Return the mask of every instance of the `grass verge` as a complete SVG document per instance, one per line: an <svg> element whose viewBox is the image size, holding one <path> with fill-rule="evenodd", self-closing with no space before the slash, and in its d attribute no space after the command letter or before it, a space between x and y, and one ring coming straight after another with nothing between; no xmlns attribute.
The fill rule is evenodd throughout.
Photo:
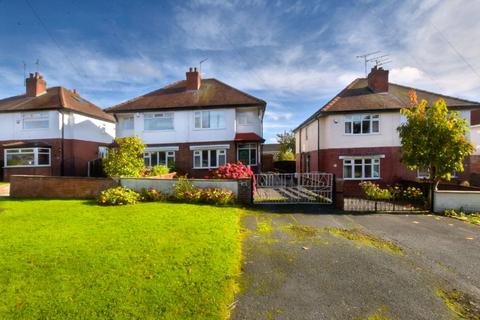
<svg viewBox="0 0 480 320"><path fill-rule="evenodd" d="M480 225L480 213L478 212L465 212L461 210L460 211L452 210L447 210L442 214L445 216L457 219L468 222L472 224Z"/></svg>
<svg viewBox="0 0 480 320"><path fill-rule="evenodd" d="M228 318L240 271L241 251L241 238L239 222L239 209L168 203L145 203L132 206L114 207L100 207L91 202L72 200L0 200L0 274L0 319L124 319L131 318L154 319L222 319Z"/></svg>

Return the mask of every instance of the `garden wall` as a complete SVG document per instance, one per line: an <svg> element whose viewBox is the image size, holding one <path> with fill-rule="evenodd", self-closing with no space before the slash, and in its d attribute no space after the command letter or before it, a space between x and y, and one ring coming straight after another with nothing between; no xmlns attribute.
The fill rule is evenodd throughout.
<svg viewBox="0 0 480 320"><path fill-rule="evenodd" d="M55 198L80 199L95 198L102 190L119 185L117 180L106 178L67 177L61 176L48 176L26 175L12 175L10 178L10 196L20 198Z"/></svg>
<svg viewBox="0 0 480 320"><path fill-rule="evenodd" d="M447 209L452 209L459 210L462 208L463 210L470 211L480 212L480 191L456 190L442 190L434 192L434 212L442 212Z"/></svg>
<svg viewBox="0 0 480 320"><path fill-rule="evenodd" d="M227 190L231 190L234 194L238 202L242 204L251 204L252 198L251 180L249 179L230 180L210 179L188 179L195 186L201 188L215 188ZM174 185L179 180L171 179L162 179L140 178L121 178L119 183L123 186L139 192L143 189L148 189L153 188L165 194L172 194L174 189Z"/></svg>

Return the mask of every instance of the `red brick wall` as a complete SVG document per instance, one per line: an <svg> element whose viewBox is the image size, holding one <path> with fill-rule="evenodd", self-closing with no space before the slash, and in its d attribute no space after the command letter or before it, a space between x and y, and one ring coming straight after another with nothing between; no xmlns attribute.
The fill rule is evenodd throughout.
<svg viewBox="0 0 480 320"><path fill-rule="evenodd" d="M41 176L30 176L14 175L10 177L10 194L12 197L25 198L35 197L46 198L56 198L83 199L96 197L101 191L111 187L117 186L118 182L112 179L100 178L65 177Z"/></svg>
<svg viewBox="0 0 480 320"><path fill-rule="evenodd" d="M162 146L178 146L179 150L175 152L175 161L176 169L179 175L187 174L191 178L204 178L208 173L209 169L193 169L193 150L190 150L190 146L207 145L229 145L229 149L226 150L227 162L237 162L236 146L235 142L231 141L219 141L215 142L192 143L170 144L169 145L163 144L151 144L147 147Z"/></svg>
<svg viewBox="0 0 480 320"><path fill-rule="evenodd" d="M274 164L273 166L274 161L274 157L273 154L263 154L261 155L262 159L262 171L265 172L272 171L274 168Z"/></svg>
<svg viewBox="0 0 480 320"><path fill-rule="evenodd" d="M343 160L338 158L341 156L363 156L384 154L385 158L380 159L380 177L382 178L374 182L384 185L394 184L400 180L412 180L416 179L416 172L408 169L407 167L400 162L401 155L400 152L400 147L376 147L374 148L352 148L330 149L320 150L320 170L318 171L325 172L334 173L337 178L343 178ZM343 184L343 188L346 195L351 194L359 194L361 190L358 185L361 180L346 180Z"/></svg>
<svg viewBox="0 0 480 320"><path fill-rule="evenodd" d="M96 159L98 156L98 146L106 146L107 144L95 142L69 139L65 139L63 144L64 146L64 176L87 176L87 165L88 161ZM9 176L16 174L36 174L57 176L61 176L62 150L62 139L45 139L43 140L4 141L0 141L0 145L10 144L16 142L41 142L51 146L51 167L40 167L36 168L32 167L28 168L3 168L3 181L9 181ZM3 162L4 156L4 151L5 147L0 147L0 156ZM14 148L13 146L6 148Z"/></svg>

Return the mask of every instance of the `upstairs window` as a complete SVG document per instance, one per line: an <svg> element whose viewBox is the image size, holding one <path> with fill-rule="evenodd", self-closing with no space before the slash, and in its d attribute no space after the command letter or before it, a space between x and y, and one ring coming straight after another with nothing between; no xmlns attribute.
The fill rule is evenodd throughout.
<svg viewBox="0 0 480 320"><path fill-rule="evenodd" d="M51 150L50 148L17 148L13 149L5 149L5 167L23 167L46 166L50 166Z"/></svg>
<svg viewBox="0 0 480 320"><path fill-rule="evenodd" d="M174 118L174 116L173 112L166 112L162 113L153 113L145 114L144 117L144 129L147 130L173 130L174 126L173 122Z"/></svg>
<svg viewBox="0 0 480 320"><path fill-rule="evenodd" d="M132 116L129 116L125 117L119 118L119 128L122 130L133 130L134 128L134 117Z"/></svg>
<svg viewBox="0 0 480 320"><path fill-rule="evenodd" d="M48 129L49 127L49 113L47 112L36 112L34 113L23 113L22 118L23 116L23 129L27 130L42 129Z"/></svg>
<svg viewBox="0 0 480 320"><path fill-rule="evenodd" d="M225 128L225 116L223 111L196 111L194 115L194 125L195 129L218 129Z"/></svg>
<svg viewBox="0 0 480 320"><path fill-rule="evenodd" d="M350 116L345 116L345 134L352 134L357 135L366 134L379 133L379 115L354 115Z"/></svg>

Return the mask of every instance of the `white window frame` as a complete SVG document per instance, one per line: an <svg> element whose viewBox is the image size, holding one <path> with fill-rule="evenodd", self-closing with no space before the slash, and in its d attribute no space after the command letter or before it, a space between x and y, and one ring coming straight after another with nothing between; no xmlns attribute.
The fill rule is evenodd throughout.
<svg viewBox="0 0 480 320"><path fill-rule="evenodd" d="M249 151L249 155L248 160L249 158L249 163L244 163L244 165L256 166L258 163L258 151L257 144L253 143L247 143L245 144L239 144L237 148L237 160L240 161L240 150L247 150ZM255 153L255 163L250 163L251 159L251 156L252 152Z"/></svg>
<svg viewBox="0 0 480 320"><path fill-rule="evenodd" d="M41 147L34 147L32 148L10 148L4 150L4 168L30 167L51 167L51 148ZM8 165L8 155L14 154L33 154L33 164L29 165ZM48 164L38 164L38 158L39 154L48 154Z"/></svg>
<svg viewBox="0 0 480 320"><path fill-rule="evenodd" d="M150 168L157 165L164 165L168 166L169 161L167 160L172 159L173 159L173 163L174 165L176 160L175 157L175 151L145 151L143 156L144 160L144 163L148 158L148 164L145 165L149 168ZM157 164L152 165L152 161L151 156L153 153L157 153ZM159 158L160 160L159 154L161 153L165 153L165 163L159 163Z"/></svg>
<svg viewBox="0 0 480 320"><path fill-rule="evenodd" d="M429 179L430 177L429 169L427 168L417 168L417 178L420 179Z"/></svg>
<svg viewBox="0 0 480 320"><path fill-rule="evenodd" d="M345 135L371 135L380 134L380 114L355 114L353 115L348 115L344 117L344 126L343 130ZM360 133L354 133L354 122L360 122ZM363 132L363 123L369 121L369 132ZM373 125L374 121L378 123L378 131L373 131ZM351 132L347 132L347 125L349 126Z"/></svg>
<svg viewBox="0 0 480 320"><path fill-rule="evenodd" d="M381 179L381 164L380 157L364 156L366 157L342 157L343 161L343 168L342 166L343 174L343 180L377 180ZM355 177L355 167L357 165L354 161L361 161L362 173L361 177ZM351 176L346 178L345 171L345 167L351 166ZM371 177L367 177L365 174L366 170L365 169L366 166L370 166ZM374 176L374 171L375 173L374 167L378 165L378 176ZM367 160L371 163L366 164Z"/></svg>
<svg viewBox="0 0 480 320"><path fill-rule="evenodd" d="M193 169L208 169L217 168L227 163L227 154L226 149L195 149L193 152ZM208 166L202 166L203 164L203 154L204 150L208 152ZM212 151L216 151L216 165L214 166L211 165L211 157ZM199 159L200 166L196 166L195 163L195 158L198 157ZM224 161L221 165L220 163L220 157L224 157Z"/></svg>
<svg viewBox="0 0 480 320"><path fill-rule="evenodd" d="M30 112L22 113L22 129L30 131L31 130L48 130L50 127L50 121L49 112L47 111L45 112ZM46 122L47 125L44 127L32 128L28 128L25 123L34 123L36 122Z"/></svg>
<svg viewBox="0 0 480 320"><path fill-rule="evenodd" d="M135 125L134 124L134 117L132 114L131 116L119 117L119 126L120 130L134 130ZM126 121L127 119L129 124L131 120L131 127L125 127L125 124L128 122Z"/></svg>
<svg viewBox="0 0 480 320"><path fill-rule="evenodd" d="M158 112L156 113L145 113L144 116L144 131L170 131L174 130L174 112ZM147 129L146 123L148 120L157 119L155 118L162 119L171 119L171 128L161 129Z"/></svg>
<svg viewBox="0 0 480 320"><path fill-rule="evenodd" d="M221 129L225 129L226 126L225 121L225 111L213 110L203 110L201 111L195 111L194 113L193 122L194 122L193 126L195 130ZM204 125L203 121L205 113L206 114L208 114L208 127ZM213 123L215 118L217 122L217 126L212 126ZM213 115L215 115L218 117L213 117ZM197 118L199 121L199 123L197 123ZM219 120L222 119L222 121Z"/></svg>

